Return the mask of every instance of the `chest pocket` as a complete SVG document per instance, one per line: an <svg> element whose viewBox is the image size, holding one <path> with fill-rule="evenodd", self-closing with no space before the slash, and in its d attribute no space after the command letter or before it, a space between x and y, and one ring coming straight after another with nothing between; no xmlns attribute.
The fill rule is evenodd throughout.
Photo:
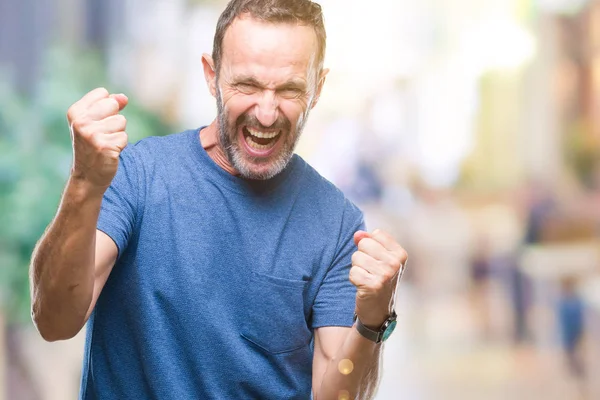
<svg viewBox="0 0 600 400"><path fill-rule="evenodd" d="M241 335L247 340L266 351L275 354L290 352L308 345L311 339L311 332L308 328L304 314L304 300L303 295L305 288L309 281L301 280L292 280L269 276L252 272L250 278L251 286L248 291L250 304L247 304L248 312L243 321Z"/></svg>

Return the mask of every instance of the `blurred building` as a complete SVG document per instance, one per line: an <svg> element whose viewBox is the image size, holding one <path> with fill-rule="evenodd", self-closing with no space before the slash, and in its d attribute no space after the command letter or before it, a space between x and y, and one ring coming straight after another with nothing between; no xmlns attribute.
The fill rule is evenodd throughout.
<svg viewBox="0 0 600 400"><path fill-rule="evenodd" d="M39 80L45 54L49 47L58 43L64 46L95 47L104 52L108 51L109 43L117 38L125 25L125 8L127 2L115 0L0 0L0 65L9 70L9 75L16 83L19 89L31 94Z"/></svg>

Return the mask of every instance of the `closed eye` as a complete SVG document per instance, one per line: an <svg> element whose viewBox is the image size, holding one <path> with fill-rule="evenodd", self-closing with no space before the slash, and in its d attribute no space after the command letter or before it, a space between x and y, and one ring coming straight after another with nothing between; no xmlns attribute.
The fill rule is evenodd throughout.
<svg viewBox="0 0 600 400"><path fill-rule="evenodd" d="M243 93L253 93L261 89L255 84L251 83L239 83L235 85L236 88Z"/></svg>
<svg viewBox="0 0 600 400"><path fill-rule="evenodd" d="M289 98L293 98L302 96L304 93L304 91L298 88L283 88L278 90L278 93L284 97Z"/></svg>

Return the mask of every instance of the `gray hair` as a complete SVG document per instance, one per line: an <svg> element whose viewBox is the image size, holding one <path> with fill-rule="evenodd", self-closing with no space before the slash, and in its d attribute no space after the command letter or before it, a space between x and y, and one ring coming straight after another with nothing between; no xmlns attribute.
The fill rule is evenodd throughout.
<svg viewBox="0 0 600 400"><path fill-rule="evenodd" d="M292 23L301 24L313 27L317 36L318 46L316 62L319 71L323 68L326 46L326 35L321 6L313 1L307 0L231 0L219 18L216 29L213 46L213 58L215 65L215 73L219 74L222 55L222 44L226 31L236 18L244 14L248 14L255 18L266 22L275 23Z"/></svg>

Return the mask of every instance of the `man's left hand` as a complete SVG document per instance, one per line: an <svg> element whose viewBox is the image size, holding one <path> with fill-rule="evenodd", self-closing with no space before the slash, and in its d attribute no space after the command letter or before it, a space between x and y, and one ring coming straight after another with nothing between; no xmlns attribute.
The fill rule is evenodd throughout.
<svg viewBox="0 0 600 400"><path fill-rule="evenodd" d="M391 306L399 276L408 257L406 251L387 233L381 230L376 230L371 233L360 231L355 233L354 240L359 250L352 255L352 267L350 271L350 281L357 287L356 304L356 313L363 325L375 330L379 329L391 313Z"/></svg>

